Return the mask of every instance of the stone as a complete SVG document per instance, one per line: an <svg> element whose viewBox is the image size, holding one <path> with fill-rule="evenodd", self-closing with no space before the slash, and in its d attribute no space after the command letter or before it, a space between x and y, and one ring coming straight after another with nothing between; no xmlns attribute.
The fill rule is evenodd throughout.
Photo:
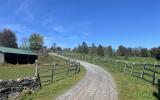
<svg viewBox="0 0 160 100"><path fill-rule="evenodd" d="M35 90L39 88L39 84L38 83L37 78L33 77L35 78L28 77L28 78L21 79L19 78L16 80L1 80L0 83L0 100L4 100L9 98L14 97L18 95L18 93L22 92L25 88L31 90Z"/></svg>
<svg viewBox="0 0 160 100"><path fill-rule="evenodd" d="M18 78L17 81L19 82L21 79L22 78Z"/></svg>
<svg viewBox="0 0 160 100"><path fill-rule="evenodd" d="M19 96L20 93L19 92L15 92L15 93L10 94L9 93L8 98L13 99Z"/></svg>
<svg viewBox="0 0 160 100"><path fill-rule="evenodd" d="M0 89L0 93L3 93L10 90L10 87L5 87L7 88L2 88Z"/></svg>

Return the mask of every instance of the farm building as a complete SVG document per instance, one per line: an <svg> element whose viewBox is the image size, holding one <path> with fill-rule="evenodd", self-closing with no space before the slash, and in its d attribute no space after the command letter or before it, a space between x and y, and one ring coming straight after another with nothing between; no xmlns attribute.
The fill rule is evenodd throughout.
<svg viewBox="0 0 160 100"><path fill-rule="evenodd" d="M5 63L16 64L33 64L38 57L38 56L37 54L32 52L33 51L18 49L5 47L1 47L0 45L0 62L1 64Z"/></svg>

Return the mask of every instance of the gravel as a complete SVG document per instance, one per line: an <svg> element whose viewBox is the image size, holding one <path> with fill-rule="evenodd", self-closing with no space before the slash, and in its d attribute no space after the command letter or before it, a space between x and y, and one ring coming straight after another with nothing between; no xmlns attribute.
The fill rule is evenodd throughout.
<svg viewBox="0 0 160 100"><path fill-rule="evenodd" d="M85 76L79 83L74 86L69 90L65 93L57 97L56 100L118 100L118 93L116 87L116 85L111 75L108 71L106 71L100 67L96 65L91 64L83 61L79 61L81 65L85 67L87 72ZM56 55L57 56L62 57L60 58L69 59L67 58L62 56ZM56 54L51 54L54 55Z"/></svg>

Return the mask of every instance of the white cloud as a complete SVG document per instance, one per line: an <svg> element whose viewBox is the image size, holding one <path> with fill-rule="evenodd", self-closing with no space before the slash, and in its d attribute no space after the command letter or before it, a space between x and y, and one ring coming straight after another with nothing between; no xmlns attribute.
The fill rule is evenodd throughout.
<svg viewBox="0 0 160 100"><path fill-rule="evenodd" d="M81 37L75 36L71 36L67 38L70 40L76 40L80 38Z"/></svg>
<svg viewBox="0 0 160 100"><path fill-rule="evenodd" d="M59 32L63 33L66 32L70 32L76 30L78 28L80 28L85 26L91 23L89 22L82 22L80 23L67 25L69 26L67 27L60 25L55 26L55 25L52 26L53 30Z"/></svg>
<svg viewBox="0 0 160 100"><path fill-rule="evenodd" d="M44 25L42 26L47 26L47 28L49 24L50 25L54 23L54 17L46 17L42 20L44 20L42 24Z"/></svg>
<svg viewBox="0 0 160 100"><path fill-rule="evenodd" d="M8 24L2 24L1 23L0 28L2 31L5 27L6 28L10 29L18 33L24 34L24 32L30 33L34 31L30 29L25 26L24 26L20 24L14 24L10 23Z"/></svg>
<svg viewBox="0 0 160 100"><path fill-rule="evenodd" d="M89 33L87 32L82 32L82 37L83 39L87 39L89 37Z"/></svg>
<svg viewBox="0 0 160 100"><path fill-rule="evenodd" d="M65 27L59 26L54 26L53 29L54 31L61 32L67 32L67 29L63 28Z"/></svg>
<svg viewBox="0 0 160 100"><path fill-rule="evenodd" d="M56 38L50 37L44 37L45 40L56 40Z"/></svg>
<svg viewBox="0 0 160 100"><path fill-rule="evenodd" d="M35 18L33 14L31 9L30 8L32 2L30 1L32 0L23 0L22 3L21 1L19 5L15 11L14 15L17 16L18 15L25 14L23 16L25 20L29 21L33 21Z"/></svg>

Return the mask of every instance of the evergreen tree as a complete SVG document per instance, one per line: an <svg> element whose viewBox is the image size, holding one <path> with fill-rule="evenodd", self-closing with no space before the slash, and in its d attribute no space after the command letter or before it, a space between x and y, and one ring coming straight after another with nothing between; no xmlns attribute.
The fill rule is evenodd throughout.
<svg viewBox="0 0 160 100"><path fill-rule="evenodd" d="M98 46L97 55L102 56L104 56L104 53L103 46L101 45Z"/></svg>
<svg viewBox="0 0 160 100"><path fill-rule="evenodd" d="M89 48L89 55L94 56L98 55L97 54L97 48L95 44L93 43L92 42L92 47Z"/></svg>
<svg viewBox="0 0 160 100"><path fill-rule="evenodd" d="M89 52L88 47L86 42L83 42L81 48L82 46L82 53L88 54L88 50Z"/></svg>

